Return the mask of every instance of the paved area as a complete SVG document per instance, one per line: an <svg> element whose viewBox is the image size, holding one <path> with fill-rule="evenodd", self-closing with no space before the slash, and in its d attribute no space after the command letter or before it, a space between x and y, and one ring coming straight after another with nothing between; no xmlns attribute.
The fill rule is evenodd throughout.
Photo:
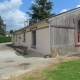
<svg viewBox="0 0 80 80"><path fill-rule="evenodd" d="M0 43L0 47L8 44L12 44L12 42L9 42L5 43Z"/></svg>
<svg viewBox="0 0 80 80"><path fill-rule="evenodd" d="M44 67L52 63L53 59L49 58L48 59L44 58L43 59L43 55L32 51L28 50L28 55L23 56L18 53L13 49L7 46L6 47L6 43L4 44L0 44L0 80L2 80L12 77L20 75L26 72L28 72L34 69Z"/></svg>

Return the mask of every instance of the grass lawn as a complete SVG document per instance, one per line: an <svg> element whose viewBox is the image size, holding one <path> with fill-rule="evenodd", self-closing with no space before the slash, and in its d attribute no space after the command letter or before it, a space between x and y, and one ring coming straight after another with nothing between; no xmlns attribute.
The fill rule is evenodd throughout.
<svg viewBox="0 0 80 80"><path fill-rule="evenodd" d="M19 77L10 79L11 80L80 80L80 60L76 60L74 61L64 62L57 64L52 64L52 65L47 67L43 69L32 71L34 72L27 73Z"/></svg>

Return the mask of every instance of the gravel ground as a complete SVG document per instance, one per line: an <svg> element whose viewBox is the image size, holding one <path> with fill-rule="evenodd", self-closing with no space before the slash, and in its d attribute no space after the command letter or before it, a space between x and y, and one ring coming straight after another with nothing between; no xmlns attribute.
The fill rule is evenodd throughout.
<svg viewBox="0 0 80 80"><path fill-rule="evenodd" d="M37 68L41 68L46 66L52 63L53 59L51 58L46 58L48 59L44 58L43 59L43 55L36 53L35 53L31 51L29 51L28 55L24 56L22 56L17 53L11 48L4 45L1 45L0 48L0 80L2 80L7 79L11 77L18 76L25 73Z"/></svg>
<svg viewBox="0 0 80 80"><path fill-rule="evenodd" d="M28 50L28 55L23 56L18 53L16 53L14 49L8 46L5 45L9 43L6 43L2 44L4 43L0 44L0 80L4 80L9 78L12 77L18 76L25 73L37 68L38 70L38 68L42 68L47 66L51 64L52 63L59 63L59 62L71 60L80 59L80 58L73 56L75 57L71 56L70 57L68 56L59 57L53 58L43 58L43 55L40 54L32 51ZM10 42L9 44L11 44Z"/></svg>
<svg viewBox="0 0 80 80"><path fill-rule="evenodd" d="M12 42L8 42L6 43L0 43L0 47L1 46L9 44L12 44Z"/></svg>

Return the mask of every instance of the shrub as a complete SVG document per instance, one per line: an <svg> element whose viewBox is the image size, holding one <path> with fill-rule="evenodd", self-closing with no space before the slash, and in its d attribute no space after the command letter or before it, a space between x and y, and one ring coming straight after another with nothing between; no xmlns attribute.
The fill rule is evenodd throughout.
<svg viewBox="0 0 80 80"><path fill-rule="evenodd" d="M1 36L0 37L0 43L9 42L11 42L11 37Z"/></svg>

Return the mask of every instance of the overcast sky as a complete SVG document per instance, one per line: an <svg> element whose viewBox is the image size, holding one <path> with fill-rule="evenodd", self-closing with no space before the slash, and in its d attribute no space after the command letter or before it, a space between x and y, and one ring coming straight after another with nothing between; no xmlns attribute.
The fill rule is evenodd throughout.
<svg viewBox="0 0 80 80"><path fill-rule="evenodd" d="M0 0L0 12L1 16L4 21L5 25L6 23L7 31L8 31L12 29L15 30L17 30L23 27L24 27L24 21L28 19L29 17L26 13L26 12L30 12L29 8L33 2L34 4L35 2L35 0ZM52 1L54 3L53 10L52 9L51 13L55 13L58 14L66 11L77 7L80 7L80 0L49 0Z"/></svg>

